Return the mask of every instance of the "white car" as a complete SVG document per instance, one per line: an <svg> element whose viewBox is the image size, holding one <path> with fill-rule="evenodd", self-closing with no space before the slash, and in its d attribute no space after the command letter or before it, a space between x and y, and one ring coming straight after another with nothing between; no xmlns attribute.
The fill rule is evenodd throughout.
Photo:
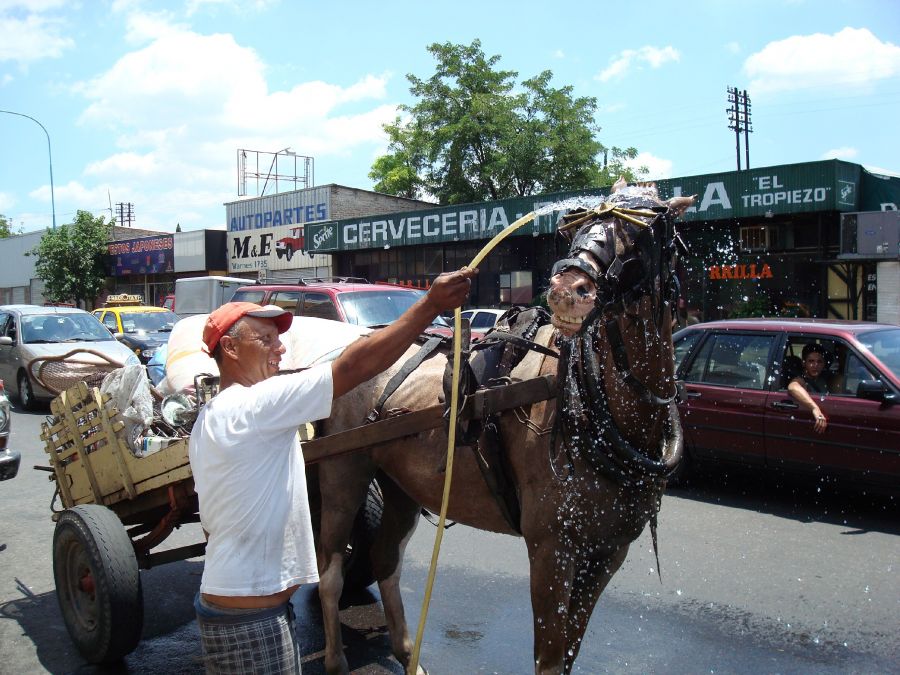
<svg viewBox="0 0 900 675"><path fill-rule="evenodd" d="M461 312L461 317L470 319L471 329L484 332L494 327L498 318L506 313L507 309L488 309L478 308L465 310Z"/></svg>
<svg viewBox="0 0 900 675"><path fill-rule="evenodd" d="M37 401L51 401L59 392L72 386L78 381L92 381L118 367L139 364L139 360L129 348L117 340L104 325L88 312L77 308L28 305L0 305L0 379L5 381L8 390L14 390L24 409L35 409ZM83 352L66 358L64 362L52 360L78 349L89 350L95 354ZM55 392L42 386L41 379L45 384L52 380ZM42 365L51 363L59 364L42 371Z"/></svg>

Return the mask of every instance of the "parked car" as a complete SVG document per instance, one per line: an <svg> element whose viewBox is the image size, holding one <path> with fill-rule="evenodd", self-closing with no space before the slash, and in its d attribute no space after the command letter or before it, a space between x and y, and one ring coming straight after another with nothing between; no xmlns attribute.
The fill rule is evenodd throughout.
<svg viewBox="0 0 900 675"><path fill-rule="evenodd" d="M54 379L61 390L88 376L110 369L110 361L120 365L139 364L139 360L130 349L116 340L106 327L88 312L76 308L27 305L0 306L0 376L7 384L12 383L23 407L34 410L37 401L50 401L56 394L46 389L36 381L37 370L45 357L61 356L77 349L89 349L103 356L84 354L76 361L67 361L65 369L56 369Z"/></svg>
<svg viewBox="0 0 900 675"><path fill-rule="evenodd" d="M505 309L480 308L468 309L461 311L461 317L469 319L473 331L479 331L484 333L494 327L498 319L509 310Z"/></svg>
<svg viewBox="0 0 900 675"><path fill-rule="evenodd" d="M122 303L108 298L106 307L95 310L92 314L101 321L117 339L132 350L142 363L146 364L159 348L167 342L173 327L178 318L174 312L159 307ZM115 298L120 296L109 296Z"/></svg>
<svg viewBox="0 0 900 675"><path fill-rule="evenodd" d="M245 301L263 305L271 304L290 310L294 315L330 319L367 327L372 327L390 324L424 295L426 291L388 284L369 283L363 279L348 277L302 279L300 284L257 284L244 286L236 290L230 301ZM438 324L446 326L446 322L439 319Z"/></svg>
<svg viewBox="0 0 900 675"><path fill-rule="evenodd" d="M802 319L747 319L719 321L693 325L678 331L674 337L676 372L685 392L679 406L686 444L686 462L683 467L710 462L801 473L824 479L839 479L863 486L877 486L897 492L900 473L900 326L850 321ZM826 353L828 394L814 394L829 423L824 433L815 433L813 419L787 392L787 383L801 373L800 353L805 345L812 342L822 345Z"/></svg>
<svg viewBox="0 0 900 675"><path fill-rule="evenodd" d="M3 380L0 380L0 481L14 478L17 474L20 465L21 457L20 453L8 447L8 443L10 432L11 421L10 408L10 403L5 391Z"/></svg>

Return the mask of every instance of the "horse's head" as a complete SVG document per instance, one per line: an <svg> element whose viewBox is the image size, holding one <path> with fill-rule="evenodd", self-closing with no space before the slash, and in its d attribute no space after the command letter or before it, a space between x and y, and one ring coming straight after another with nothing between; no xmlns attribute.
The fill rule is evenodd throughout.
<svg viewBox="0 0 900 675"><path fill-rule="evenodd" d="M590 208L578 208L568 211L559 219L558 230L570 243L567 257L557 262L552 270L548 300L554 326L568 337L581 331L592 312L629 304L650 293L661 292L668 279L677 236L672 221L693 203L694 197L677 197L664 202L659 199L655 185L643 186L627 186L621 178L613 188L611 195Z"/></svg>

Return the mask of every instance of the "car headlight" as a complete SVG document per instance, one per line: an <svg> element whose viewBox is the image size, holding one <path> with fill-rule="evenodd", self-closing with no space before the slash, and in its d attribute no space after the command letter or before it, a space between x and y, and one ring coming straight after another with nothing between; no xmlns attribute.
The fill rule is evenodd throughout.
<svg viewBox="0 0 900 675"><path fill-rule="evenodd" d="M134 353L130 353L128 357L125 362L125 366L140 365L140 361Z"/></svg>

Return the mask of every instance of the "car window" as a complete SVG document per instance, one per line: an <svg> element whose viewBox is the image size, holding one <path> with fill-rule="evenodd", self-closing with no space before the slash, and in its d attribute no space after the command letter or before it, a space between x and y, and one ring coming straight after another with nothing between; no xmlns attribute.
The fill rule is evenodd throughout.
<svg viewBox="0 0 900 675"><path fill-rule="evenodd" d="M114 339L107 329L94 317L87 313L73 313L57 314L21 316L23 343L99 342L104 341L110 341Z"/></svg>
<svg viewBox="0 0 900 675"><path fill-rule="evenodd" d="M322 293L316 293L306 292L303 297L303 301L302 306L299 312L301 316L313 317L340 321L340 316L329 295Z"/></svg>
<svg viewBox="0 0 900 675"><path fill-rule="evenodd" d="M678 371L684 359L703 334L702 331L697 330L695 331L690 331L675 337L674 346L674 355L675 371Z"/></svg>
<svg viewBox="0 0 900 675"><path fill-rule="evenodd" d="M791 380L803 374L803 367L802 354L805 347L810 344L817 344L822 348L826 366L822 374L828 384L829 392L835 387L839 388L843 385L835 384L839 377L839 373L843 371L846 356L849 352L849 346L842 340L830 336L802 335L792 335L788 336L781 368L782 373L780 385L780 389L786 389Z"/></svg>
<svg viewBox="0 0 900 675"><path fill-rule="evenodd" d="M859 340L870 352L900 379L900 328L888 328L869 332L859 336Z"/></svg>
<svg viewBox="0 0 900 675"><path fill-rule="evenodd" d="M476 329L488 329L494 326L496 318L495 314L488 312L477 312L471 322L471 328Z"/></svg>
<svg viewBox="0 0 900 675"><path fill-rule="evenodd" d="M715 333L704 344L685 376L687 382L701 383L750 389L764 389L768 359L775 337L770 335L743 335Z"/></svg>
<svg viewBox="0 0 900 675"><path fill-rule="evenodd" d="M857 354L849 351L840 368L829 381L829 389L830 393L841 396L856 396L859 383L863 381L869 381L879 379Z"/></svg>
<svg viewBox="0 0 900 675"><path fill-rule="evenodd" d="M349 323L364 326L371 326L389 324L397 319L423 295L424 291L406 290L386 291L358 291L341 293L338 298Z"/></svg>
<svg viewBox="0 0 900 675"><path fill-rule="evenodd" d="M242 291L238 291L234 293L230 301L233 302L250 302L258 304L262 304L265 297L265 290L244 290Z"/></svg>
<svg viewBox="0 0 900 675"><path fill-rule="evenodd" d="M109 330L114 332L118 332L118 328L115 313L113 312L107 312L103 315L102 322Z"/></svg>
<svg viewBox="0 0 900 675"><path fill-rule="evenodd" d="M171 332L174 325L177 320L177 316L173 312L167 311L156 311L154 312L120 312L120 318L124 328L124 332L128 333L147 332Z"/></svg>
<svg viewBox="0 0 900 675"><path fill-rule="evenodd" d="M474 313L474 310L463 310L465 311L461 311L461 318L466 318L470 320L470 322Z"/></svg>
<svg viewBox="0 0 900 675"><path fill-rule="evenodd" d="M0 336L6 336L12 338L14 342L16 338L15 321L13 315L4 313L0 315Z"/></svg>
<svg viewBox="0 0 900 675"><path fill-rule="evenodd" d="M301 291L275 291L268 302L289 311L293 314L298 314L298 306L301 295Z"/></svg>

